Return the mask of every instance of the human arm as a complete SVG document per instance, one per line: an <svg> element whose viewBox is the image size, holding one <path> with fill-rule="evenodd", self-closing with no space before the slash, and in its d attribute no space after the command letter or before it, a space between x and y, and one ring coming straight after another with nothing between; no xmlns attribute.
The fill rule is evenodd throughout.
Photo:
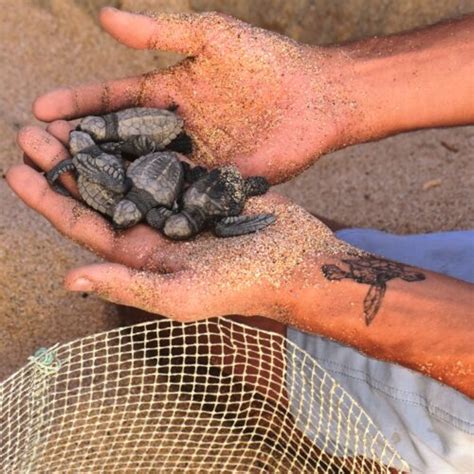
<svg viewBox="0 0 474 474"><path fill-rule="evenodd" d="M400 364L436 379L455 388L469 396L474 398L474 353L473 349L474 333L474 285L424 270L420 270L365 254L335 257L308 259L296 273L288 290L288 303L292 317L289 324L307 332L319 334L355 348L371 357Z"/></svg>
<svg viewBox="0 0 474 474"><path fill-rule="evenodd" d="M118 233L100 216L73 199L58 195L47 184L43 176L28 166L22 165L9 170L6 178L14 191L31 207L46 217L60 232L95 252L108 262L72 270L66 278L66 286L73 291L90 291L114 302L137 307L183 321L188 321L229 314L262 315L284 324L289 324L309 332L318 333L354 347L372 356L413 368L454 387L472 397L474 384L473 323L474 290L472 285L404 265L387 262L360 252L335 238L331 231L303 209L274 194L250 200L246 208L247 213L273 212L277 217L276 223L258 234L219 240L206 233L189 242L170 242L146 225L140 225ZM43 170L48 170L59 160L67 158L67 149L50 134L36 127L21 131L19 142L26 154ZM66 186L73 191L73 184L65 182Z"/></svg>
<svg viewBox="0 0 474 474"><path fill-rule="evenodd" d="M401 34L367 39L334 47L338 52L346 56L348 61L344 70L344 80L355 111L347 124L353 138L349 143L357 143L377 139L405 131L427 128L472 124L474 120L474 14L460 19L446 21L436 25Z"/></svg>
<svg viewBox="0 0 474 474"><path fill-rule="evenodd" d="M151 72L142 76L56 90L38 98L34 106L35 115L41 120L70 119L132 106L166 107L176 103L195 144L194 161L212 166L234 160L245 174L261 174L276 182L287 179L310 165L322 154L348 145L376 139L403 131L426 127L459 125L474 122L474 16L403 34L360 41L349 44L326 47L303 45L277 34L254 27L224 15L214 14L161 14L152 18L105 8L100 17L103 28L119 41L133 48L171 50L190 56L171 69Z"/></svg>

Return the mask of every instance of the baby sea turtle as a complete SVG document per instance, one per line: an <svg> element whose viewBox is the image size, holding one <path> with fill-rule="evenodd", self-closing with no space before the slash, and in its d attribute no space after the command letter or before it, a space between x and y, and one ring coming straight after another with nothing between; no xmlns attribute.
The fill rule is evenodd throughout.
<svg viewBox="0 0 474 474"><path fill-rule="evenodd" d="M184 180L184 169L176 153L171 151L152 153L141 157L128 166L127 175L132 184L130 191L117 205L112 219L116 225L123 228L133 226L144 218L154 227L159 227L159 223L172 214L172 210L181 191Z"/></svg>
<svg viewBox="0 0 474 474"><path fill-rule="evenodd" d="M70 150L73 155L71 159L63 160L46 173L46 178L56 191L64 195L70 194L56 182L62 172L75 171L77 175L78 190L83 200L92 208L106 215L111 216L115 207L130 187L130 183L127 179L123 160L106 153L94 143L93 139L87 133L74 131L70 135Z"/></svg>
<svg viewBox="0 0 474 474"><path fill-rule="evenodd" d="M130 108L100 116L90 116L83 118L77 129L86 132L107 152L115 154L119 152L132 156L137 157L167 148L184 153L191 153L191 140L183 131L183 120L172 111L168 110L151 108Z"/></svg>
<svg viewBox="0 0 474 474"><path fill-rule="evenodd" d="M266 193L269 188L269 184L264 177L252 177L244 179L236 167L232 165L212 170L193 183L185 192L182 199L182 211L167 218L163 230L164 234L174 240L182 240L192 237L208 225L212 226L216 235L222 237L236 236L257 231L273 223L276 217L272 214L264 214L252 216L240 216L248 197Z"/></svg>

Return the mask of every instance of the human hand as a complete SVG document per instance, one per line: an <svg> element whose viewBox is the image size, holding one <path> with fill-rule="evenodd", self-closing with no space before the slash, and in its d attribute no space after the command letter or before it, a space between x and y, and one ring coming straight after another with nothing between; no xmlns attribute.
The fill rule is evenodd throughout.
<svg viewBox="0 0 474 474"><path fill-rule="evenodd" d="M29 165L18 165L7 172L7 182L25 203L48 219L60 232L104 258L108 262L79 268L70 272L66 278L66 287L71 290L93 292L113 302L137 307L183 321L196 320L225 314L262 315L283 321L288 317L288 293L293 273L298 270L315 254L330 255L341 250L341 245L333 236L330 230L301 208L274 194L248 200L245 213L274 213L277 219L275 224L258 233L227 239L216 238L207 233L187 242L175 242L167 240L156 231L145 225L138 225L125 231L117 231L103 218L74 199L57 194L48 185L44 177ZM19 132L18 142L25 153L40 169L46 171L68 156L65 146L54 136L38 127L28 127ZM57 122L49 128L57 136L67 140L68 128L67 122ZM63 181L64 185L74 194L74 182Z"/></svg>
<svg viewBox="0 0 474 474"><path fill-rule="evenodd" d="M339 88L340 56L336 57L333 50L302 45L283 36L254 27L222 14L160 14L153 18L106 8L101 11L100 20L103 28L117 40L132 48L167 50L189 55L186 59L170 69L151 72L142 76L96 84L56 90L38 98L34 105L34 114L41 120L73 119L90 114L99 114L132 106L165 107L176 104L196 145L192 159L197 163L214 166L234 161L245 175L263 175L275 184L308 167L316 157L346 142L344 121L347 116Z"/></svg>

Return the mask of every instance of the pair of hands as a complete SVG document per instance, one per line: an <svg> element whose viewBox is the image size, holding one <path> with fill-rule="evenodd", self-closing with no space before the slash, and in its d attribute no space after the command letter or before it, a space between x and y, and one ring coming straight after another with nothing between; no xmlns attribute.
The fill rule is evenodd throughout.
<svg viewBox="0 0 474 474"><path fill-rule="evenodd" d="M190 56L172 68L122 80L58 90L39 97L34 104L35 117L50 123L46 129L28 127L19 131L18 142L27 157L28 164L14 167L7 174L7 182L25 203L48 219L60 232L104 258L108 263L87 266L71 271L64 282L69 290L94 292L109 300L184 321L195 320L223 314L264 315L282 320L285 312L287 293L293 285L291 279L299 267L308 263L311 255L324 253L335 238L325 226L301 209L274 193L248 201L246 213L273 212L277 217L276 223L259 234L228 239L217 239L205 234L185 243L170 242L144 224L118 233L104 219L74 199L61 196L53 191L39 171L46 171L68 156L66 145L71 125L65 120L134 106L165 107L176 103L196 146L193 162L214 166L233 161L247 175L262 175L274 182L283 180L307 167L317 156L345 142L339 131L341 124L334 115L334 95L327 92L336 85L333 60L328 53L296 43L286 38L217 14L163 15L152 18L107 8L101 12L101 22L105 30L125 45L138 49L151 48L176 51ZM63 183L77 198L74 179L65 176Z"/></svg>

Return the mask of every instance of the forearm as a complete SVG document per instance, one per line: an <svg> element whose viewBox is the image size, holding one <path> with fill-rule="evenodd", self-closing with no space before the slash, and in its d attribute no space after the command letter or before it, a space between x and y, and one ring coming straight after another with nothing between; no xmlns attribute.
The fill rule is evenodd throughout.
<svg viewBox="0 0 474 474"><path fill-rule="evenodd" d="M333 259L323 262L313 262L296 277L297 283L288 296L291 317L290 324L304 331L319 334L356 348L372 357L396 363L411 368L454 387L469 396L474 398L474 290L473 285L429 272L414 270L410 267L401 265L402 273L395 274L389 270L376 276L377 283L371 276L362 276L356 267L348 265L346 256L345 261ZM327 270L336 267L343 272L338 275L332 274ZM410 282L409 275L421 275L421 271L425 278L412 278ZM313 282L308 282L308 271L312 276ZM349 257L354 261L362 257Z"/></svg>
<svg viewBox="0 0 474 474"><path fill-rule="evenodd" d="M343 100L349 104L346 144L366 141L405 131L424 128L451 126L474 123L474 15L412 32L381 38L374 38L334 48L340 55L340 60L343 65L340 79L345 86Z"/></svg>

